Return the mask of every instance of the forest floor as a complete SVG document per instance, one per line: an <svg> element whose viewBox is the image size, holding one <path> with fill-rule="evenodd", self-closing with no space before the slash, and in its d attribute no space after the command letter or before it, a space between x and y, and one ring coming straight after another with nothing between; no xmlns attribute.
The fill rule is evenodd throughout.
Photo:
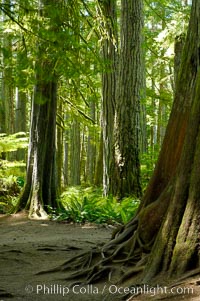
<svg viewBox="0 0 200 301"><path fill-rule="evenodd" d="M70 281L64 279L69 275L70 271L41 274L37 274L38 272L48 270L56 267L72 257L99 245L103 244L110 239L112 231L111 227L91 224L78 225L48 221L35 221L27 219L26 215L21 213L16 215L6 216L0 215L0 301L10 300L23 301L52 301L62 300L75 301L101 301L122 300L122 290L121 286L103 282L99 284L84 286L74 285L70 286ZM167 287L159 285L155 287L145 286L140 288L142 293L137 296L129 298L129 300L137 301L150 300L186 300L195 301L200 300L200 275L192 278L188 278L174 287Z"/></svg>

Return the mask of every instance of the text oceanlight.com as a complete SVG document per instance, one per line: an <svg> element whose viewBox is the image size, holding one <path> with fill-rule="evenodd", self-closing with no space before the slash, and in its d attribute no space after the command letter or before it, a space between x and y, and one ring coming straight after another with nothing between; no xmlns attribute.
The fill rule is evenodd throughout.
<svg viewBox="0 0 200 301"><path fill-rule="evenodd" d="M82 295L87 294L94 295L101 294L124 295L126 294L131 295L135 295L142 294L147 295L154 296L158 294L184 295L188 295L193 294L193 289L190 287L171 287L161 286L157 285L153 287L145 284L140 286L125 287L113 285L107 285L105 284L102 288L92 285L80 286L82 285L75 285L71 287L66 286L59 284L53 284L49 285L43 284L39 284L34 287L31 285L27 285L25 289L26 293L34 293L38 295L60 295L64 297L69 294Z"/></svg>

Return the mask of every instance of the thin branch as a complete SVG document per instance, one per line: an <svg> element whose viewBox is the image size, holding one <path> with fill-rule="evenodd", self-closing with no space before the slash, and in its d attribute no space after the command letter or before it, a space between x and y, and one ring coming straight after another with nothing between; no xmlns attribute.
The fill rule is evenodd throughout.
<svg viewBox="0 0 200 301"><path fill-rule="evenodd" d="M162 20L163 23L164 21L164 25L167 26L166 20L163 18L164 17L160 15L157 10L152 7L148 2L149 1L145 1L146 4L155 14L156 15Z"/></svg>
<svg viewBox="0 0 200 301"><path fill-rule="evenodd" d="M75 80L72 79L72 82L75 88L77 89L81 96L83 100L87 106L88 108L89 106L89 105L83 94L76 83L75 84Z"/></svg>
<svg viewBox="0 0 200 301"><path fill-rule="evenodd" d="M27 33L31 34L41 40L54 44L54 41L49 40L41 37L32 31L23 26L23 23L21 23L18 21L11 15L12 13L11 11L7 11L5 8L1 7L0 6L0 10L6 14L4 15L7 15L10 19L12 21L18 25L21 29Z"/></svg>
<svg viewBox="0 0 200 301"><path fill-rule="evenodd" d="M90 117L86 115L83 111L78 108L71 102L67 99L62 96L60 96L63 100L66 104L67 103L73 108L81 115L86 119L88 120L94 124L96 124L96 122Z"/></svg>
<svg viewBox="0 0 200 301"><path fill-rule="evenodd" d="M8 12L5 8L1 7L0 6L0 10L4 13L15 23L23 30L30 33L34 34L34 33L30 31L26 28L19 22L10 14L12 12L10 11Z"/></svg>

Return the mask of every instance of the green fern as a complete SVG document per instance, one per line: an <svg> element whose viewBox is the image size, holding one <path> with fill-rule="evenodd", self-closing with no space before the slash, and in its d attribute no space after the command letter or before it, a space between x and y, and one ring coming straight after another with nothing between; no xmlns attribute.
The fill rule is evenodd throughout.
<svg viewBox="0 0 200 301"><path fill-rule="evenodd" d="M125 199L120 202L113 196L105 197L102 196L102 189L95 189L91 187L84 189L80 187L72 187L63 193L61 199L66 210L62 211L56 212L51 208L51 215L52 219L61 220L65 220L75 222L83 222L108 223L125 223L129 221L135 213L137 209L139 204L139 200L135 200L131 197Z"/></svg>

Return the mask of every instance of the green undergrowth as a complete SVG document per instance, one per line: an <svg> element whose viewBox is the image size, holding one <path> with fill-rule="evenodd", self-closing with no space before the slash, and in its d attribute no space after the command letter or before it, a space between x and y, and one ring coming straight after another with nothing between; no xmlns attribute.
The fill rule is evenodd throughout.
<svg viewBox="0 0 200 301"><path fill-rule="evenodd" d="M0 133L0 155L3 153L7 153L16 151L19 149L26 149L28 146L28 135L24 132L19 132L11 135L7 135L4 133Z"/></svg>
<svg viewBox="0 0 200 301"><path fill-rule="evenodd" d="M14 161L0 160L0 214L9 214L13 209L16 204L19 195L23 186L24 186L25 170L25 163L21 161Z"/></svg>
<svg viewBox="0 0 200 301"><path fill-rule="evenodd" d="M53 220L61 221L65 220L66 221L78 223L91 222L100 224L105 223L113 224L118 223L126 223L132 218L135 213L137 209L139 204L139 200L131 197L126 198L119 202L115 197L111 196L107 197L102 197L102 189L95 189L91 187L87 188L73 187L62 193L61 200L66 210L60 211L55 211L50 208L50 215Z"/></svg>
<svg viewBox="0 0 200 301"><path fill-rule="evenodd" d="M144 193L151 177L153 173L158 157L160 148L159 147L159 146L154 145L154 149L153 149L149 147L148 151L142 154L140 158L141 168L141 184L143 193Z"/></svg>
<svg viewBox="0 0 200 301"><path fill-rule="evenodd" d="M2 178L0 178L0 212L1 214L5 214L11 212L15 205L17 201L17 199L21 191L21 189L23 185L23 178L14 176L13 175L9 175L9 176Z"/></svg>

